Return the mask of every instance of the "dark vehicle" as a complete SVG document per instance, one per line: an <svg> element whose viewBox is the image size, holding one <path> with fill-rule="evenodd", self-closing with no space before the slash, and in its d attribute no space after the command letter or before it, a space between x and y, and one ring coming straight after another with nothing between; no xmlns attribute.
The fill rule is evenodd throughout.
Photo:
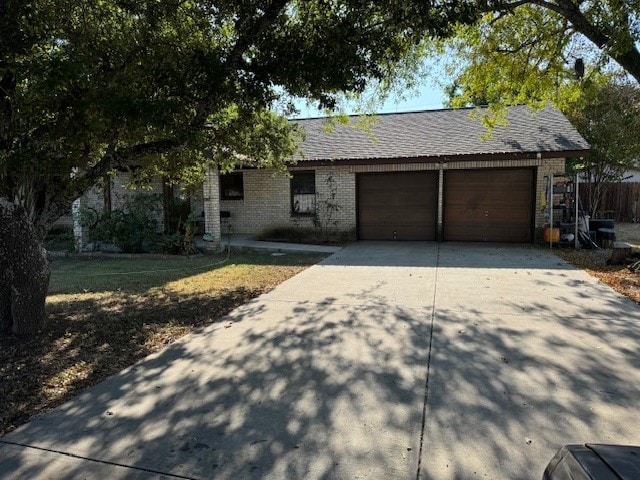
<svg viewBox="0 0 640 480"><path fill-rule="evenodd" d="M559 450L547 466L543 475L543 480L635 480L640 479L640 446L634 446L591 444L583 445L566 445Z"/></svg>

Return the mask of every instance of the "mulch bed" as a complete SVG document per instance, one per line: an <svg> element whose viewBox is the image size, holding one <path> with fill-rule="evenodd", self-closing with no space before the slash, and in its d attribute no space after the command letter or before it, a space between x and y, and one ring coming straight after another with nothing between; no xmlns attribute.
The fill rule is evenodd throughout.
<svg viewBox="0 0 640 480"><path fill-rule="evenodd" d="M586 250L556 249L555 253L565 260L582 269L611 287L618 292L626 296L640 304L640 273L631 272L626 265L607 265L607 261L611 255L611 250Z"/></svg>

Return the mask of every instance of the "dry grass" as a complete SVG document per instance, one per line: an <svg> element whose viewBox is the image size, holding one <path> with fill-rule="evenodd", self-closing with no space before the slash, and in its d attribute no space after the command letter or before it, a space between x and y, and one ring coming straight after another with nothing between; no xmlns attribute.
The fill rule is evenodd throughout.
<svg viewBox="0 0 640 480"><path fill-rule="evenodd" d="M233 254L228 262L216 265L223 257L202 257L194 259L88 259L78 258L54 261L47 307L50 321L37 338L25 341L12 338L0 338L0 435L9 432L27 421L32 415L48 410L153 352L157 351L200 326L214 321L239 305L268 290L323 258L322 254L291 254L276 256L266 253Z"/></svg>
<svg viewBox="0 0 640 480"><path fill-rule="evenodd" d="M554 251L564 259L594 276L608 285L618 292L630 298L636 302L640 303L640 274L629 271L626 265L607 265L607 261L611 255L611 250L586 250L558 249ZM628 243L636 249L640 249L640 224L622 224L616 224L616 234L617 240Z"/></svg>

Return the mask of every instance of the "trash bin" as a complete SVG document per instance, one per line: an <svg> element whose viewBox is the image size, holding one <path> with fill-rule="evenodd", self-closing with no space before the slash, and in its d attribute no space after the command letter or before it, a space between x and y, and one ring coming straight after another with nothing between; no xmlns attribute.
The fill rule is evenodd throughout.
<svg viewBox="0 0 640 480"><path fill-rule="evenodd" d="M543 480L602 480L617 479L628 480L640 478L640 446L634 446L595 444L586 444L584 445L566 445L560 449L546 467L543 476Z"/></svg>

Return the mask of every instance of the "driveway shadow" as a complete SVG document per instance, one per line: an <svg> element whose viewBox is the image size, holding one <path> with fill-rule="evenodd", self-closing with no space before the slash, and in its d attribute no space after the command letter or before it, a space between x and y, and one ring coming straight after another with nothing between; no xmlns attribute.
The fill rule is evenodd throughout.
<svg viewBox="0 0 640 480"><path fill-rule="evenodd" d="M444 245L440 253L425 429L420 478L439 479L486 477L493 478L540 478L545 465L562 445L570 443L607 443L640 444L636 406L640 400L640 310L636 304L546 251L507 249L485 258L486 266L467 260L483 249L479 246L459 253L459 246ZM504 257L511 257L505 261L495 261Z"/></svg>
<svg viewBox="0 0 640 480"><path fill-rule="evenodd" d="M189 336L110 379L49 414L35 419L3 440L71 453L83 457L191 478L384 478L414 478L417 464L429 336L431 308L408 308L387 302L377 294L385 286L376 280L333 297L312 297L295 301L275 301L267 295L242 306L219 322ZM38 470L17 458L12 468L26 478L37 476ZM84 468L80 465L68 475L81 475ZM345 306L344 299L357 299L359 303Z"/></svg>
<svg viewBox="0 0 640 480"><path fill-rule="evenodd" d="M232 314L131 367L51 413L35 419L3 440L53 449L95 459L190 478L341 478L417 478L496 478L537 478L555 450L564 443L589 441L639 443L636 418L640 382L638 308L543 250L525 246L492 247L457 244L378 244L373 242L355 244L280 285L273 291L236 309ZM17 456L12 469L27 478L37 476L38 469ZM84 473L80 464L72 476Z"/></svg>

